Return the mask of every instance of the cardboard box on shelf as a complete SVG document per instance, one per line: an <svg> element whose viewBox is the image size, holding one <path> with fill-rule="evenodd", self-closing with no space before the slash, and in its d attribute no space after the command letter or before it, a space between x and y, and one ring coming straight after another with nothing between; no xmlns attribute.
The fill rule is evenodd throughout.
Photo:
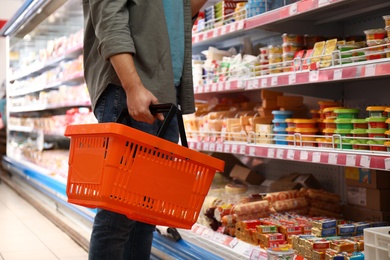
<svg viewBox="0 0 390 260"><path fill-rule="evenodd" d="M390 223L390 211L383 211L368 209L367 208L350 205L344 205L342 210L343 214L343 218L346 219L356 221L365 221L376 222L380 222L384 221Z"/></svg>
<svg viewBox="0 0 390 260"><path fill-rule="evenodd" d="M277 106L282 107L299 107L303 105L303 97L301 96L278 96L277 99Z"/></svg>
<svg viewBox="0 0 390 260"><path fill-rule="evenodd" d="M275 99L263 99L262 102L262 107L265 108L276 110L280 109L279 108L279 106L277 104L277 100Z"/></svg>
<svg viewBox="0 0 390 260"><path fill-rule="evenodd" d="M260 184L264 181L264 177L260 174L254 171L247 167L238 165L235 165L232 170L231 169L230 176L231 178L240 180L245 182L249 184L255 185L259 185Z"/></svg>
<svg viewBox="0 0 390 260"><path fill-rule="evenodd" d="M270 90L262 89L261 92L261 99L277 99L278 96L283 96L283 92L274 91Z"/></svg>
<svg viewBox="0 0 390 260"><path fill-rule="evenodd" d="M214 152L210 154L211 156L224 161L225 163L224 172L222 173L225 177L229 177L230 172L231 172L235 165L245 166L244 163L241 162L239 158L232 154L226 153L224 153Z"/></svg>
<svg viewBox="0 0 390 260"><path fill-rule="evenodd" d="M390 189L370 189L361 187L351 186L347 186L347 200L348 204L364 207L368 209L379 210L390 210Z"/></svg>
<svg viewBox="0 0 390 260"><path fill-rule="evenodd" d="M367 169L351 167L345 167L345 177L346 185L351 186L368 188L373 189L390 189L390 172L386 171Z"/></svg>

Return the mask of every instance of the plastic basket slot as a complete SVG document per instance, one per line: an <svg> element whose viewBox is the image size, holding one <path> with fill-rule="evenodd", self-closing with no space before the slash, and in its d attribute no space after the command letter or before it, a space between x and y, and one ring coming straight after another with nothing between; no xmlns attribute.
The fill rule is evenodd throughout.
<svg viewBox="0 0 390 260"><path fill-rule="evenodd" d="M69 193L75 195L91 197L98 197L99 195L99 185L81 184L76 184L72 183L74 184L70 184Z"/></svg>

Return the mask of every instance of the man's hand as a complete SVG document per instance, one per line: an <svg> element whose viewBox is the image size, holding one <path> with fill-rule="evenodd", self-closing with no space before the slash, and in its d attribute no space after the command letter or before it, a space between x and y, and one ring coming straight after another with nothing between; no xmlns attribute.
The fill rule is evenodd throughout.
<svg viewBox="0 0 390 260"><path fill-rule="evenodd" d="M156 97L148 90L144 86L141 81L134 65L133 58L130 53L124 53L122 54L115 55L110 58L110 61L114 68L119 78L126 93L126 97L128 110L130 115L133 119L151 124L155 121L155 116L152 115L149 109L150 105L159 103ZM157 114L156 117L160 120L164 120L163 114Z"/></svg>

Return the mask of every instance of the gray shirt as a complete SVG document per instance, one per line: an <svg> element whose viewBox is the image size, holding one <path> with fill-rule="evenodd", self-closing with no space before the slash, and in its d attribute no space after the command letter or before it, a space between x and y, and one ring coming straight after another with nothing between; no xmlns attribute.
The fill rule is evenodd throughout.
<svg viewBox="0 0 390 260"><path fill-rule="evenodd" d="M144 86L152 92L158 99L160 103L176 103L172 64L169 39L162 0L113 0L109 1L93 0L83 0L84 22L84 74L92 104L93 109L99 97L109 83L121 85L120 81L109 61L110 56L121 53L133 53L134 61L138 73ZM184 8L185 50L183 73L179 87L180 99L180 105L183 113L194 113L194 96L192 78L192 39L191 35L192 25L190 0L183 0Z"/></svg>

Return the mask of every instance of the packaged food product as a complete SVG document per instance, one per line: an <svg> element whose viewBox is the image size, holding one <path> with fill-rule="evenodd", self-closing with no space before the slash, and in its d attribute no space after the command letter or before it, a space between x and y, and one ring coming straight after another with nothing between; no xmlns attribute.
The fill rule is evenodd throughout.
<svg viewBox="0 0 390 260"><path fill-rule="evenodd" d="M293 43L283 43L282 46L283 53L291 52L295 52L294 53L302 49L302 45L301 44Z"/></svg>
<svg viewBox="0 0 390 260"><path fill-rule="evenodd" d="M311 57L310 64L315 63L320 61L320 56L324 53L325 45L325 41L320 41L322 42L316 42L313 48L313 53Z"/></svg>
<svg viewBox="0 0 390 260"><path fill-rule="evenodd" d="M335 129L336 127L335 119L333 118L326 118L328 119L324 119L325 127L327 128L331 128Z"/></svg>
<svg viewBox="0 0 390 260"><path fill-rule="evenodd" d="M316 128L296 128L295 131L295 133L299 133L303 135L316 135L318 131L318 129Z"/></svg>
<svg viewBox="0 0 390 260"><path fill-rule="evenodd" d="M366 118L366 120L368 123L369 129L378 128L388 129L387 128L388 126L386 122L387 118L385 117L368 117L370 118Z"/></svg>
<svg viewBox="0 0 390 260"><path fill-rule="evenodd" d="M344 109L344 107L334 106L336 107L327 107L322 110L322 111L325 115L326 120L327 119L336 118L337 116L334 112L334 110L339 109Z"/></svg>
<svg viewBox="0 0 390 260"><path fill-rule="evenodd" d="M337 43L337 39L326 40L324 52L322 57L321 58L320 68L328 67L332 65L333 55L333 53L336 49Z"/></svg>
<svg viewBox="0 0 390 260"><path fill-rule="evenodd" d="M297 128L316 128L316 126L317 120L315 119L298 119L298 118L294 120L296 127Z"/></svg>
<svg viewBox="0 0 390 260"><path fill-rule="evenodd" d="M335 133L335 129L333 128L324 128L322 132L327 136L331 136Z"/></svg>
<svg viewBox="0 0 390 260"><path fill-rule="evenodd" d="M380 29L373 29L365 30L364 32L366 36L366 39L367 41L372 40L382 39L385 38L386 32L386 30L382 28L378 28Z"/></svg>
<svg viewBox="0 0 390 260"><path fill-rule="evenodd" d="M369 112L369 117L387 117L388 115L387 111L388 107L382 106L368 106L365 110Z"/></svg>
<svg viewBox="0 0 390 260"><path fill-rule="evenodd" d="M353 122L352 124L351 119L347 118L338 118L334 120L334 122L336 125L336 129L346 129L350 130L354 128L353 126Z"/></svg>
<svg viewBox="0 0 390 260"><path fill-rule="evenodd" d="M372 60L381 59L386 57L386 54L384 53L378 53L378 51L365 51L366 59L368 60Z"/></svg>
<svg viewBox="0 0 390 260"><path fill-rule="evenodd" d="M357 118L359 113L359 109L338 109L334 110L334 112L337 116L337 118L348 118L350 119Z"/></svg>
<svg viewBox="0 0 390 260"><path fill-rule="evenodd" d="M269 57L269 64L280 63L284 60L283 59L282 54L270 54Z"/></svg>
<svg viewBox="0 0 390 260"><path fill-rule="evenodd" d="M353 128L356 129L367 129L368 127L368 125L366 119L353 119L352 118L351 123L353 123Z"/></svg>
<svg viewBox="0 0 390 260"><path fill-rule="evenodd" d="M303 45L304 42L303 37L302 35L290 34L284 33L282 36L283 43L291 43L301 45Z"/></svg>
<svg viewBox="0 0 390 260"><path fill-rule="evenodd" d="M270 45L268 46L269 54L279 54L281 55L283 53L282 46L274 45Z"/></svg>

